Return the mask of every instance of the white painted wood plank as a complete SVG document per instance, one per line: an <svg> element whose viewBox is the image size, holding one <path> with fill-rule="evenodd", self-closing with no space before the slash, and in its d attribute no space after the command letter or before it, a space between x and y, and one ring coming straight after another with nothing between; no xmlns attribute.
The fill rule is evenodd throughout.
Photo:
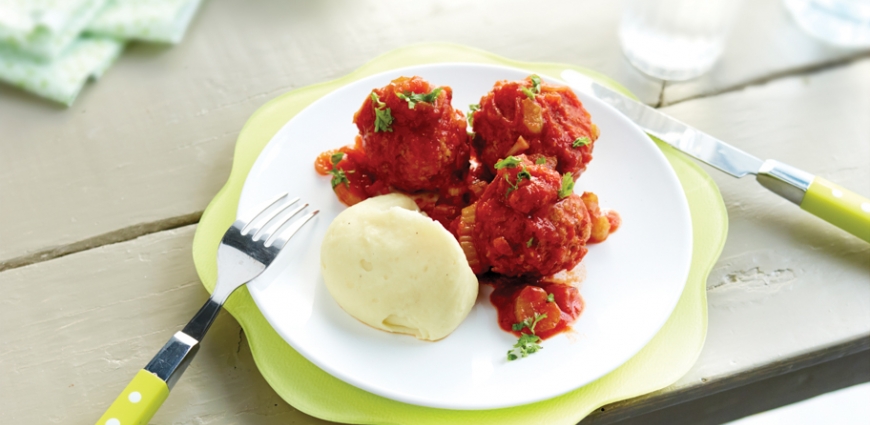
<svg viewBox="0 0 870 425"><path fill-rule="evenodd" d="M677 385L688 385L703 378L709 379L732 372L734 368L750 368L816 347L834 344L857 336L870 334L870 245L804 212L758 185L752 178L735 179L711 169L726 202L730 220L729 238L719 262L708 281L710 331L711 336L696 367ZM762 158L773 158L825 177L865 196L870 196L870 92L870 59L847 67L804 77L789 78L738 92L683 103L664 109L670 114Z"/></svg>
<svg viewBox="0 0 870 425"><path fill-rule="evenodd" d="M292 2L229 0L205 3L183 43L172 48L133 44L99 83L87 88L72 108L64 109L2 86L0 92L0 264L16 259L38 260L37 253L57 255L193 221L224 182L230 167L234 140L249 115L264 102L288 90L342 76L371 59L394 48L417 42L446 41L466 44L519 60L576 63L605 73L624 83L648 103L657 103L661 85L642 76L625 62L615 37L622 3L560 0L534 6L519 0L497 2L429 1ZM728 53L707 84L702 79L688 96L726 88L768 74L849 55L812 44L787 27L792 24L782 16L778 0L762 0L741 20L729 51L746 52L750 56ZM795 40L796 49L778 48Z"/></svg>
<svg viewBox="0 0 870 425"><path fill-rule="evenodd" d="M0 287L5 291L0 303L0 335L4 336L0 350L0 410L3 424L77 424L94 423L139 369L143 367L172 334L180 329L208 297L195 273L190 252L194 225L176 230L161 232L120 244L110 245L57 259L0 273ZM283 402L258 373L239 325L227 313L221 313L192 364L173 390L170 397L155 417L152 423L199 424L203 423L300 424L323 424L297 411Z"/></svg>
<svg viewBox="0 0 870 425"><path fill-rule="evenodd" d="M708 279L709 330L706 344L697 362L687 375L670 387L637 400L630 400L613 406L613 410L596 414L596 424L621 415L620 408L633 409L642 404L660 408L677 400L660 401L675 393L695 397L759 378L861 350L866 350L870 336L870 245L806 213L758 185L753 178L735 179L706 167L719 186L729 211L729 235L720 260ZM760 157L776 159L823 176L868 197L870 193L870 91L870 59L847 67L804 77L789 78L727 94L684 102L664 109L667 113Z"/></svg>
<svg viewBox="0 0 870 425"><path fill-rule="evenodd" d="M87 88L71 109L64 109L3 86L0 91L0 262L94 238L83 248L124 238L118 235L99 238L108 233L142 234L141 226L175 217L191 223L223 184L229 172L235 138L250 114L271 98L292 89L340 77L386 51L415 42L448 41L467 44L518 60L573 62L606 72L624 81L648 102L657 100L661 85L647 80L622 61L613 37L620 9L618 3L558 1L548 5L563 12L550 15L545 26L531 24L528 3L518 0L497 3L373 1L359 2L301 2L229 0L205 3L182 44L171 48L133 44L98 83Z"/></svg>
<svg viewBox="0 0 870 425"><path fill-rule="evenodd" d="M754 0L744 1L736 24L728 40L723 56L710 72L693 80L677 83L667 83L662 97L663 105L671 104L687 99L716 93L778 76L796 70L813 68L842 61L850 58L870 56L870 49L847 49L833 46L812 37L801 30L784 6L782 0Z"/></svg>
<svg viewBox="0 0 870 425"><path fill-rule="evenodd" d="M109 245L33 265L0 272L0 286L6 295L0 301L0 333L5 337L0 356L0 376L4 376L4 385L0 387L0 411L14 423L85 423L96 418L127 381L152 356L170 334L179 329L207 296L198 282L189 253L194 227L188 226L176 230L161 232L123 243ZM248 423L255 424L319 423L282 402L259 375L237 325L226 315L220 316L198 356L153 423ZM743 349L749 344L766 345L767 349L736 350L731 333L751 334L762 322L779 320L764 314L782 314L767 307L774 301L758 300L753 290L747 290L740 313L762 318L755 321L737 321L738 328L721 321L734 319L711 312L709 340L695 371L716 370L717 374L694 372L674 387L654 395L663 398L687 386L707 388L696 376L714 380L746 372L751 366L779 361L787 363L794 355L818 349L819 335L784 342L764 335L741 342ZM821 315L816 325L831 328L832 339L867 334L870 324L860 312L850 316ZM827 311L867 299L867 282L853 281L854 285L844 285L813 303L816 310ZM803 332L806 322L793 318L780 324L775 331L794 335ZM816 295L811 285L794 285L789 291L808 298ZM718 352L746 352L748 357L736 363ZM824 259L815 267L833 270L841 265ZM715 305L716 291L710 291L711 305Z"/></svg>
<svg viewBox="0 0 870 425"><path fill-rule="evenodd" d="M176 328L181 326L204 298L189 256L193 227L185 227L0 273L0 286L6 295L0 302L0 334L5 335L0 357L0 376L7 377L0 389L0 408L18 423L84 422L94 417ZM721 390L722 383L736 380L745 383L799 366L808 358L822 359L838 343L837 354L865 348L870 329L870 246L807 215L748 180L735 180L710 170L723 192L731 219L730 235L721 260L708 281L709 323L708 341L695 367L676 384L643 400L626 401L621 408L632 410L637 403L673 403L672 394L700 396ZM761 157L773 157L821 174L865 194L870 193L870 131L863 117L870 115L870 82L863 78L870 70L870 60L812 76L788 79L719 96L691 101L668 108L668 112ZM251 423L314 422L280 401L259 376L245 344L239 345L239 327L222 315L199 356L161 412L155 422L194 423L208 419L218 423ZM619 405L594 420L604 424L620 415ZM57 402L47 408L29 395L38 394Z"/></svg>

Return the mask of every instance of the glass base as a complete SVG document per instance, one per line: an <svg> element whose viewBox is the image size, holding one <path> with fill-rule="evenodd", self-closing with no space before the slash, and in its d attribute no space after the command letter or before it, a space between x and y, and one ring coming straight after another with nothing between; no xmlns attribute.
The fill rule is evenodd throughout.
<svg viewBox="0 0 870 425"><path fill-rule="evenodd" d="M721 39L697 37L695 38L677 37L666 34L640 30L627 26L622 26L620 33L620 41L623 52L631 64L644 73L655 78L668 81L685 81L699 76L710 70L722 52L723 43Z"/></svg>
<svg viewBox="0 0 870 425"><path fill-rule="evenodd" d="M870 3L851 0L784 0L783 2L802 30L811 35L821 40L837 46L851 48L870 47Z"/></svg>
<svg viewBox="0 0 870 425"><path fill-rule="evenodd" d="M636 68L645 74L654 78L667 81L684 81L692 79L702 75L711 69L715 61L708 61L702 64L698 64L692 67L680 68L675 68L665 64L661 64L648 60L642 56L631 54L633 52L623 47L623 52L630 63Z"/></svg>

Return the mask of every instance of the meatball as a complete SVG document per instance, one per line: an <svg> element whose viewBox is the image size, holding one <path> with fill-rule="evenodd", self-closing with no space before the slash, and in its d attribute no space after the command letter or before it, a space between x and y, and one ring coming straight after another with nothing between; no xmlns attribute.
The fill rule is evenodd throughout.
<svg viewBox="0 0 870 425"><path fill-rule="evenodd" d="M528 159L525 155L511 156L496 164L496 176L475 205L474 225L471 231L471 241L475 250L476 258L485 269L488 265L493 272L509 276L547 276L576 266L587 252L586 243L590 236L591 224L584 202L569 187L570 176L563 177L554 169L555 161L536 155Z"/></svg>
<svg viewBox="0 0 870 425"><path fill-rule="evenodd" d="M481 99L478 110L473 113L473 130L476 135L473 143L483 164L492 172L497 161L510 155L523 154L541 154L556 159L556 171L563 174L569 172L577 178L592 158L593 145L598 136L598 129L591 121L590 116L576 96L568 87L545 84L534 74L522 81L498 81L492 90Z"/></svg>
<svg viewBox="0 0 870 425"><path fill-rule="evenodd" d="M354 121L358 128L370 170L378 180L406 192L427 191L436 191L463 179L468 168L470 147L464 114L451 106L452 92L451 87L436 87L419 77L401 77L382 88L374 90L355 114Z"/></svg>

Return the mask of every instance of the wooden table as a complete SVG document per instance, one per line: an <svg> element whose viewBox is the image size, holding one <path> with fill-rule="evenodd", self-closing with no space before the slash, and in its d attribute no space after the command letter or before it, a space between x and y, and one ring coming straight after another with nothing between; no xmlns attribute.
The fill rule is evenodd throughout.
<svg viewBox="0 0 870 425"><path fill-rule="evenodd" d="M621 3L560 0L539 3L519 1L481 2L326 1L310 2L215 0L205 3L182 44L171 48L133 43L99 83L88 87L70 109L59 107L4 86L0 88L0 220L0 410L4 423L90 423L207 296L194 271L190 247L198 217L228 176L235 139L247 118L266 101L288 90L340 77L380 54L414 42L447 41L466 44L514 59L579 64L615 77L648 103L762 158L775 158L824 176L867 196L870 192L870 52L831 48L801 33L777 0L759 0L743 10L722 60L711 73L692 82L663 84L644 77L624 61L616 37ZM634 416L634 422L715 423L870 379L870 246L800 211L748 179L736 180L711 170L726 202L730 218L729 240L708 282L710 334L696 366L675 385L658 392L603 408L583 422L608 423ZM243 423L258 424L321 423L283 402L258 374L241 329L230 316L222 313L197 358L152 423Z"/></svg>

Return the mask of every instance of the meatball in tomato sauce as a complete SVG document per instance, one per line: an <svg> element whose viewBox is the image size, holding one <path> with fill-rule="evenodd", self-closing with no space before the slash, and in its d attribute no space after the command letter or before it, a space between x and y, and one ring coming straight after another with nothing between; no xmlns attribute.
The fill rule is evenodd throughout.
<svg viewBox="0 0 870 425"><path fill-rule="evenodd" d="M510 155L527 154L541 154L556 160L555 170L562 174L570 172L577 178L592 158L593 145L599 134L596 126L592 123L590 115L570 88L543 83L539 77L533 75L521 81L499 81L489 93L482 97L477 111L473 113L474 148L478 151L480 160L493 172L497 161Z"/></svg>
<svg viewBox="0 0 870 425"><path fill-rule="evenodd" d="M420 77L402 77L392 81L387 86L373 90L353 117L358 128L368 167L377 180L406 192L437 191L442 188L463 180L468 168L470 147L466 127L466 120L462 112L451 107L452 91L449 87L436 87Z"/></svg>
<svg viewBox="0 0 870 425"><path fill-rule="evenodd" d="M520 155L508 157L494 164L496 171L495 178L483 193L474 208L475 214L471 238L477 259L482 265L478 270L488 267L494 272L508 276L546 276L575 267L587 252L586 243L590 236L591 224L585 205L579 196L573 193L573 182L570 175L562 176L554 169L555 161L539 155L529 157Z"/></svg>

